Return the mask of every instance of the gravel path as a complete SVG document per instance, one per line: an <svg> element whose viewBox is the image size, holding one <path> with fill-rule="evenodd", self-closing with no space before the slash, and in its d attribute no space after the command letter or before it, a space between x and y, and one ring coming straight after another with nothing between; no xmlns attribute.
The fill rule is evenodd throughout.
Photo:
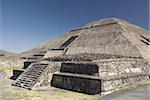
<svg viewBox="0 0 150 100"><path fill-rule="evenodd" d="M150 100L150 85L146 85L139 87L139 88L127 90L122 91L118 93L114 93L103 97L99 100Z"/></svg>

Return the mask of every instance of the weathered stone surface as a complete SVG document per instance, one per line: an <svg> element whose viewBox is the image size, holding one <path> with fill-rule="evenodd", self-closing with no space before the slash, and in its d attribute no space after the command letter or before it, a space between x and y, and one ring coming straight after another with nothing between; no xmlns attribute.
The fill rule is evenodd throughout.
<svg viewBox="0 0 150 100"><path fill-rule="evenodd" d="M129 85L134 84L138 82L141 82L145 80L148 80L150 78L146 75L142 76L135 76L127 78L122 78L114 80L100 80L102 81L101 88L102 86L101 91L102 92L108 92L108 91L112 92L126 85Z"/></svg>
<svg viewBox="0 0 150 100"><path fill-rule="evenodd" d="M119 58L121 59L115 58L117 59L106 59L94 61L95 62L98 64L99 68L99 73L100 77L106 77L115 76L113 77L117 76L118 78L118 76L134 74L138 74L140 75L142 73L149 74L149 66L143 59L139 58Z"/></svg>
<svg viewBox="0 0 150 100"><path fill-rule="evenodd" d="M56 40L49 45L49 50L47 45L39 48L48 50L45 55L41 55L45 57L43 57L39 54L34 55L28 58L28 60L33 61L35 65L39 63L49 64L46 67L46 71L44 71L37 82L36 86L44 86L50 84L50 80L52 79L51 84L53 86L65 89L91 94L95 94L103 92L111 92L125 85L134 84L134 83L149 79L150 71L150 65L148 64L148 60L150 63L150 58L149 54L150 52L150 48L149 44L150 36L149 32L143 29L136 26L132 25L125 21L119 19L113 18L109 18L111 19L106 19L93 22L79 29L73 30ZM40 70L37 65L30 68L36 68ZM52 73L57 72L55 71L59 71L59 73L55 73L52 77ZM27 65L28 67L28 62Z"/></svg>
<svg viewBox="0 0 150 100"><path fill-rule="evenodd" d="M134 84L141 81L148 80L150 74L148 70L149 66L142 58L134 58L122 57L122 58L104 59L97 60L93 60L93 62L68 62L62 63L62 65L60 71L61 74L54 74L52 82L52 84L57 84L52 86L72 90L74 91L74 89L70 88L67 87L69 83L61 81L61 80L70 79L70 77L75 77L74 83L75 82L77 82L81 80L82 79L78 79L79 76L75 74L78 74L83 77L85 78L90 77L87 75L92 75L90 76L94 78L98 77L94 75L95 71L98 72L98 76L101 81L101 88L100 86L101 92L100 90L99 94L102 92L112 92L126 85L133 84ZM90 70L93 74L89 74ZM73 76L69 76L70 73ZM64 76L63 73L66 73ZM66 76L65 77L65 78L62 77ZM78 80L75 79L77 78ZM81 92L80 90L79 92ZM53 82L54 81L56 82Z"/></svg>
<svg viewBox="0 0 150 100"><path fill-rule="evenodd" d="M43 86L48 86L50 83L52 79L53 73L59 71L60 71L61 66L61 62L47 62L43 61L40 63L48 63L48 67L50 67L48 69L40 79L35 85L34 88L40 87Z"/></svg>
<svg viewBox="0 0 150 100"><path fill-rule="evenodd" d="M74 75L70 76L72 75L62 74L53 74L53 76L52 80L51 85L56 87L65 89L73 91L85 93L90 94L99 94L101 91L101 80L97 78L97 79L95 78L90 78L81 76L83 75L78 76L80 75L76 76Z"/></svg>
<svg viewBox="0 0 150 100"><path fill-rule="evenodd" d="M99 73L98 70L99 68L96 64L92 63L88 62L90 63L78 62L65 62L67 63L62 63L61 67L60 72L70 73L74 73L88 75L97 75L98 77Z"/></svg>

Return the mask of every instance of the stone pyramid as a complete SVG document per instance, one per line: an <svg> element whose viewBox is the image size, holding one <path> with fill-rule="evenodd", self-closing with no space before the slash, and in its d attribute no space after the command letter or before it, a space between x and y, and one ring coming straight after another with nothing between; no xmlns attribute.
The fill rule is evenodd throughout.
<svg viewBox="0 0 150 100"><path fill-rule="evenodd" d="M14 75L13 76L16 80L13 85L21 87L28 89L33 89L40 86L50 85L56 87L69 90L74 91L90 94L96 94L109 93L114 91L126 85L134 84L138 82L143 82L141 81L149 80L150 72L150 32L142 28L135 25L129 23L123 20L115 18L108 18L106 19L98 20L85 25L83 27L72 30L61 37L53 41L49 47L49 48L44 51L37 52L31 57L25 58L24 65L22 69L15 70L13 71Z"/></svg>

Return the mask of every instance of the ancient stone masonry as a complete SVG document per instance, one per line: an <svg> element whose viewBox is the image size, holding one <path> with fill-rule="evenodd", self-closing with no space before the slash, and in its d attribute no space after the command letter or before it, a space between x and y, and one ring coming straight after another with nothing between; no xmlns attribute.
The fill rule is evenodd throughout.
<svg viewBox="0 0 150 100"><path fill-rule="evenodd" d="M25 57L24 60L25 58L24 64L22 69L19 69L13 70L13 76L10 78L16 80L19 76L21 74L25 71L28 67L29 66L33 63L36 63L40 61L43 57L46 52L45 51L41 51L41 52L33 54L33 56L31 57Z"/></svg>
<svg viewBox="0 0 150 100"><path fill-rule="evenodd" d="M61 68L59 73L55 73L53 76L52 82L51 85L57 87L75 91L91 94L98 94L115 91L115 90L120 88L125 85L133 84L142 81L147 80L149 79L148 74L149 76L149 72L148 70L149 66L147 62L145 62L145 60L141 58L120 56L107 56L107 57L103 55L99 56L95 54L91 55L93 54L79 54L85 57L85 55L86 55L87 58L96 58L92 61L69 61L62 63ZM92 84L99 83L98 88L97 85L92 85L92 87L89 86L91 86L90 84L86 84L86 82ZM91 91L91 90L87 92L86 89L88 87L93 89L93 91ZM83 85L78 85L78 87L77 89L75 84L82 84L83 82ZM76 79L81 80L83 79L85 81L75 81L78 80ZM99 60L94 60L97 58L99 58ZM92 57L95 55L97 57ZM114 57L118 57L119 58L114 58Z"/></svg>
<svg viewBox="0 0 150 100"><path fill-rule="evenodd" d="M11 85L16 86L22 87L28 89L32 89L34 86L42 76L48 69L48 65L46 64L41 64L43 63L39 64L33 64L31 65L19 76L14 84Z"/></svg>
<svg viewBox="0 0 150 100"><path fill-rule="evenodd" d="M98 76L99 72L98 74L98 66L95 64L84 62L64 62L66 63L62 63L60 71L60 73L55 73L53 76L51 84L53 86L66 89L79 92L91 94L96 94L100 93L101 89L101 81L99 77Z"/></svg>
<svg viewBox="0 0 150 100"><path fill-rule="evenodd" d="M105 59L100 61L96 61L96 62L99 66L99 75L101 79L102 85L101 92L110 92L122 87L126 85L133 84L144 80L148 80L149 78L148 76L150 75L149 70L148 72L149 67L148 63L143 60L144 59L138 58L126 58L121 59Z"/></svg>
<svg viewBox="0 0 150 100"><path fill-rule="evenodd" d="M149 48L150 42L150 32L146 31L146 30L139 27L131 24L123 20L115 18L104 19L95 21L83 26L83 27L75 29L66 34L53 42L45 52L38 52L34 54L30 57L25 57L25 60L23 68L19 70L14 70L13 75L16 80L13 85L28 89L32 89L37 88L41 86L53 86L59 88L83 93L92 94L103 94L110 93L123 87L127 85L135 84L142 81L149 80L150 74L150 46Z"/></svg>

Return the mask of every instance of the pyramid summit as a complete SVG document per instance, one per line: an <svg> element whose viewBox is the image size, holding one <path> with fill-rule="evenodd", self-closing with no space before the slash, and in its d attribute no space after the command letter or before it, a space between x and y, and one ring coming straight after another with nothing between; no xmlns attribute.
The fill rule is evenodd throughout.
<svg viewBox="0 0 150 100"><path fill-rule="evenodd" d="M98 94L109 93L121 88L122 86L133 84L147 80L149 80L150 72L150 64L149 66L150 60L150 32L138 26L131 24L126 21L116 18L108 18L104 19L91 22L79 28L74 29L55 40L49 44L49 43L44 44L31 50L37 52L32 52L32 56L28 57L25 57L24 65L22 69L14 70L13 79L17 79L16 80L13 85L21 87L28 89L32 89L36 88L40 86L50 85L56 87L73 91L85 93L90 94Z"/></svg>

